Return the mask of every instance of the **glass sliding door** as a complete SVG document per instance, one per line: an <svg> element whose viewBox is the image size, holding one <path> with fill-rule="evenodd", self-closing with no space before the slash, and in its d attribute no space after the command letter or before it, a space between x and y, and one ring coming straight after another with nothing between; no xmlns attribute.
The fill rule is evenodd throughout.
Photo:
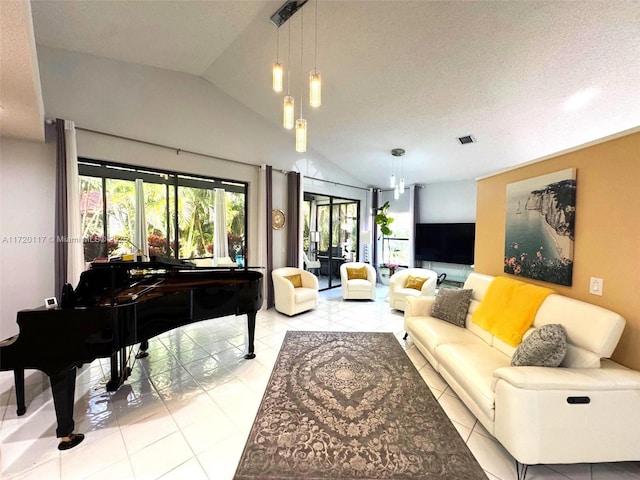
<svg viewBox="0 0 640 480"><path fill-rule="evenodd" d="M307 268L317 274L321 290L337 287L341 285L340 274L340 267L344 262L357 261L359 221L359 201L310 193L305 193L304 212L304 238L303 242L304 250L309 262L305 261L305 268L309 265L317 266L317 271L311 268Z"/></svg>

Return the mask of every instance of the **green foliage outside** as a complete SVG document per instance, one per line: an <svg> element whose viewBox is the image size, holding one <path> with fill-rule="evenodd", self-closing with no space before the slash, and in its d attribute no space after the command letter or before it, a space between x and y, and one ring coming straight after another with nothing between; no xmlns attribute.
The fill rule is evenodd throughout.
<svg viewBox="0 0 640 480"><path fill-rule="evenodd" d="M107 206L106 237L104 231L102 178L80 176L81 222L85 244L85 260L90 261L97 257L130 252L132 248L135 217L135 182L130 180L106 179L106 202ZM213 251L214 219L214 190L179 186L178 191L178 206L179 258L211 257ZM174 226L176 208L172 188L164 184L144 183L144 189L149 251L150 255L171 256L175 255ZM245 194L226 191L227 236L230 256L235 255L234 245L244 249ZM169 198L169 221L167 225L167 193Z"/></svg>

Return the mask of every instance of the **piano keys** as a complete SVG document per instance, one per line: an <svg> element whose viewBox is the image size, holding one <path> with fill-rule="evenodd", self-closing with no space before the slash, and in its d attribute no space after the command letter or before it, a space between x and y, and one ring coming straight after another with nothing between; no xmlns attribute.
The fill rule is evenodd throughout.
<svg viewBox="0 0 640 480"><path fill-rule="evenodd" d="M111 378L106 386L108 391L115 391L130 374L127 350L138 343L144 345L154 336L190 323L230 315L247 315L247 359L254 358L255 319L262 302L262 273L247 269L204 268L155 262L112 262L92 264L91 268L83 273L75 290L66 284L59 307L54 309L39 308L17 312L19 334L0 343L0 370L14 370L19 416L25 413L24 390L24 369L39 369L50 377L58 428L56 432L58 437L68 437L73 431L73 407L76 368L97 358L111 358ZM58 448L64 449L65 445L62 441Z"/></svg>

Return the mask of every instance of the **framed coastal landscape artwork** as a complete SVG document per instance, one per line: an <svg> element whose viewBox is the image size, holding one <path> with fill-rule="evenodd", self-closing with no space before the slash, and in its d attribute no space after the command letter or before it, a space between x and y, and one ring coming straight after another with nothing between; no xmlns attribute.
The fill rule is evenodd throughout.
<svg viewBox="0 0 640 480"><path fill-rule="evenodd" d="M504 272L515 275L567 286L572 286L572 280L576 202L576 169L567 169L556 172L508 184L506 195L506 215Z"/></svg>

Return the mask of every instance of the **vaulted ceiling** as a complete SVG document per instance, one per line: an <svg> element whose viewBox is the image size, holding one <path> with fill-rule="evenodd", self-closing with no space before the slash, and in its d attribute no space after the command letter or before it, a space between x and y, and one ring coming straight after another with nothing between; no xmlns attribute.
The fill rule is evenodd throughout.
<svg viewBox="0 0 640 480"><path fill-rule="evenodd" d="M471 179L640 126L640 3L632 1L549 1L505 2L321 0L317 2L317 66L323 77L323 104L317 111L304 107L309 126L308 147L370 185L386 186L391 169L391 148L404 147L403 170L409 184ZM276 29L268 20L284 0L272 1L85 1L51 0L31 2L36 44L199 75L274 124L280 124L282 98L270 89L270 67L276 56ZM316 0L312 0L279 30L279 57L288 68L289 25L291 29L291 91L299 104L301 88L315 64ZM301 12L304 16L304 50L300 66ZM456 138L471 135L477 142L462 146ZM5 66L3 53L3 90Z"/></svg>

